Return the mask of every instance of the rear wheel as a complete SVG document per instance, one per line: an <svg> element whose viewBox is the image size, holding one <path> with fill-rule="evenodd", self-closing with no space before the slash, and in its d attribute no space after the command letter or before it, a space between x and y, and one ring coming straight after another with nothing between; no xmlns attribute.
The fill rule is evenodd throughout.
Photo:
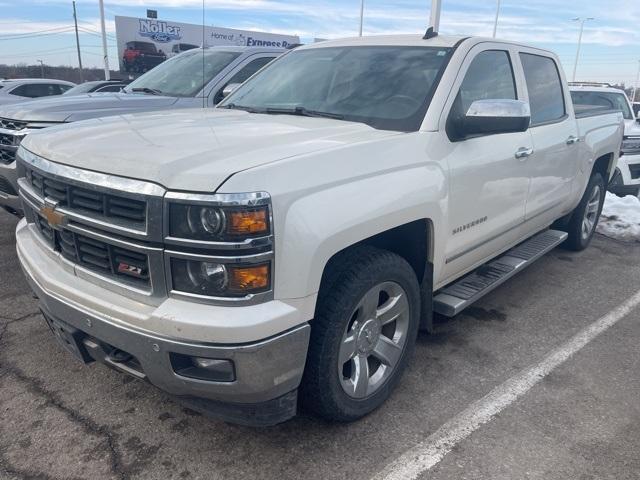
<svg viewBox="0 0 640 480"><path fill-rule="evenodd" d="M334 271L327 273L318 301L315 318L312 322L312 333L305 373L301 387L301 397L304 407L327 419L337 421L350 421L360 418L378 407L387 399L402 375L414 346L419 324L420 296L416 275L410 265L399 255L370 247L358 247L335 263Z"/></svg>
<svg viewBox="0 0 640 480"><path fill-rule="evenodd" d="M564 245L570 250L579 251L584 250L589 244L595 232L604 202L606 189L604 179L600 173L593 173L581 201L572 214L567 228L568 238Z"/></svg>

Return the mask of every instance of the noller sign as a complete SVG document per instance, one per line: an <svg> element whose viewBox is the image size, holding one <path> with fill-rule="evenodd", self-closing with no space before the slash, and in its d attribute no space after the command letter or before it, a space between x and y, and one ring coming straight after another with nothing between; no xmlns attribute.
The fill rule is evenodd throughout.
<svg viewBox="0 0 640 480"><path fill-rule="evenodd" d="M116 16L115 21L119 63L121 71L124 71L123 64L124 51L128 48L135 48L153 55L168 58L187 47L192 48L201 46L203 42L203 26L152 18L143 18ZM222 45L245 46L266 46L280 48L286 48L291 45L299 43L300 39L295 35L286 35L255 31L242 30L210 26L204 26L204 33L205 45L209 47Z"/></svg>

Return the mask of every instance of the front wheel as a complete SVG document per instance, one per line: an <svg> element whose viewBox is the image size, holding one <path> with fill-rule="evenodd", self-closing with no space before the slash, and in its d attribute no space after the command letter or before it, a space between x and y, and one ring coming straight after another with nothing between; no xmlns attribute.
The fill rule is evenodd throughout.
<svg viewBox="0 0 640 480"><path fill-rule="evenodd" d="M606 191L604 179L600 173L593 173L581 201L572 214L567 228L568 238L565 243L566 248L575 251L580 251L585 249L589 244L595 232L598 221L601 213L605 198Z"/></svg>
<svg viewBox="0 0 640 480"><path fill-rule="evenodd" d="M378 408L388 397L399 380L413 350L418 329L420 312L420 294L416 274L408 263L398 255L371 247L358 247L334 264L335 271L327 273L320 293L315 317L313 321L310 347L301 390L302 406L320 416L332 421L353 421Z"/></svg>

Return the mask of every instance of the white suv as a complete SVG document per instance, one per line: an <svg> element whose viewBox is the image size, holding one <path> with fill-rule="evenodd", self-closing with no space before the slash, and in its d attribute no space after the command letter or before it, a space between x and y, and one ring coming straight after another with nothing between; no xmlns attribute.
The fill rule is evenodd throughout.
<svg viewBox="0 0 640 480"><path fill-rule="evenodd" d="M579 85L571 85L571 94L577 115L595 110L605 109L622 111L625 122L625 132L620 155L615 173L608 188L611 192L621 196L626 195L638 196L640 192L640 127L632 105L625 92L619 89L605 86Z"/></svg>
<svg viewBox="0 0 640 480"><path fill-rule="evenodd" d="M61 95L71 88L76 84L67 81L51 79L18 79L14 80L0 80L0 105L10 104L47 96Z"/></svg>

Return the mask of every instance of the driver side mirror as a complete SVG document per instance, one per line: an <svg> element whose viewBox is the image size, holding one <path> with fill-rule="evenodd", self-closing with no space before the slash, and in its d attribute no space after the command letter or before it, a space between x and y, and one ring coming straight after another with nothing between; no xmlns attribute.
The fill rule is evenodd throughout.
<svg viewBox="0 0 640 480"><path fill-rule="evenodd" d="M222 93L222 98L225 98L235 91L237 88L241 86L241 83L230 83L223 88Z"/></svg>
<svg viewBox="0 0 640 480"><path fill-rule="evenodd" d="M525 132L529 128L531 115L529 104L523 101L506 99L490 99L486 100L478 100L473 102L466 113L460 120L459 130L462 135L467 136L485 135L505 133Z"/></svg>

